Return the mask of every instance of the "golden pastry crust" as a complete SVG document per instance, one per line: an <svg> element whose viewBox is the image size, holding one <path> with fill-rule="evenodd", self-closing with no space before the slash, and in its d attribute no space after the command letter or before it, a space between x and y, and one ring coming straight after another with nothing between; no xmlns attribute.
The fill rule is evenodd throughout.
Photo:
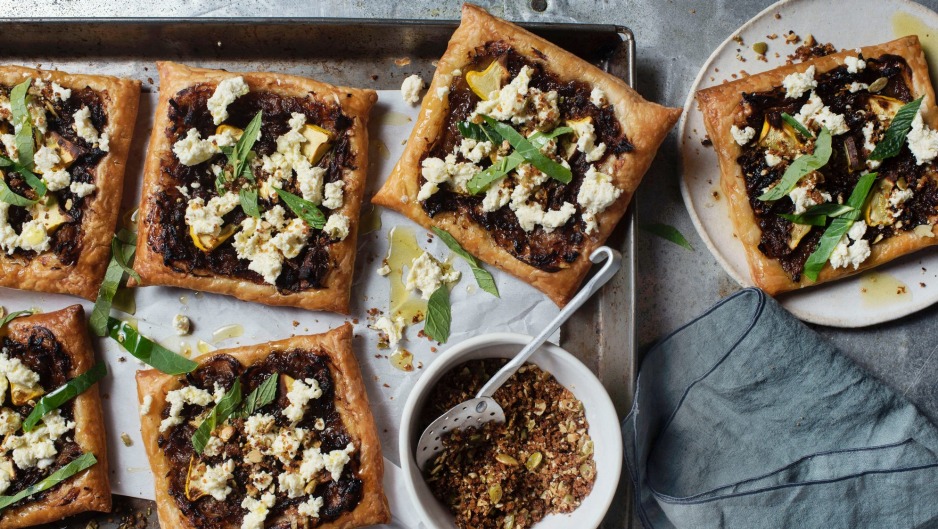
<svg viewBox="0 0 938 529"><path fill-rule="evenodd" d="M335 388L335 406L349 435L357 446L361 464L358 475L363 481L363 495L361 501L352 512L346 513L334 521L316 527L324 529L346 529L390 522L390 511L383 489L383 457L360 370L351 345L353 332L351 324L347 324L320 335L299 336L263 344L216 351L196 359L202 363L219 354L229 354L246 366L264 359L273 352L297 349L324 352L328 357L330 370ZM168 529L196 529L182 513L169 493L167 474L172 471L172 466L158 444L159 429L167 393L181 386L179 378L164 374L155 369L137 372L138 398L141 405L147 396L152 398L148 413L141 414L141 433L156 483L156 500L161 527Z"/></svg>
<svg viewBox="0 0 938 529"><path fill-rule="evenodd" d="M462 22L452 37L446 52L439 62L431 84L423 101L419 117L402 156L385 184L373 199L374 203L398 211L428 229L435 226L451 233L467 251L486 262L516 276L544 292L560 306L569 301L591 267L589 254L603 244L624 214L632 196L652 161L660 144L679 117L680 109L667 108L647 101L620 79L603 71L557 46L510 23L492 16L477 6L464 4ZM613 177L614 185L623 191L620 197L598 216L599 229L587 236L580 255L568 268L555 272L546 272L519 260L496 243L489 232L471 220L451 213L441 213L432 218L425 212L417 199L422 156L429 150L439 135L448 113L447 102L434 96L438 89L449 87L456 69L462 70L469 62L473 50L488 41L508 41L518 53L533 61L540 62L563 79L580 80L602 89L615 108L620 125L634 146L633 152L608 157L602 167L603 172Z"/></svg>
<svg viewBox="0 0 938 529"><path fill-rule="evenodd" d="M741 167L736 161L743 149L733 140L730 130L742 111L740 104L742 93L767 91L781 85L784 78L793 72L802 72L811 65L815 66L818 75L843 65L845 57L858 55L856 51L838 53L791 65L698 91L696 95L710 137L720 162L722 191L728 197L734 232L744 246L752 280L759 287L771 295L815 285L859 273L925 247L938 243L938 237L921 237L912 232L902 232L871 246L871 255L856 271L851 267L834 269L826 263L815 282L803 277L797 282L793 281L777 261L766 256L758 249L762 233L749 202ZM930 82L927 64L917 36L909 36L879 45L860 48L864 58L874 58L889 54L902 56L911 68L911 78L906 80L915 96L925 96L922 105L924 122L933 128L938 124L938 110L935 105L935 95Z"/></svg>
<svg viewBox="0 0 938 529"><path fill-rule="evenodd" d="M108 121L106 129L98 132L107 132L110 139L108 153L97 165L93 181L97 189L85 206L86 210L81 224L81 251L76 264L65 265L50 251L27 260L0 252L0 286L30 290L74 295L95 301L109 261L111 242L119 215L125 170L139 103L140 81L97 75L72 74L14 66L0 66L0 84L11 86L22 82L28 77L58 84L67 89L81 89L88 87L102 94Z"/></svg>
<svg viewBox="0 0 938 529"><path fill-rule="evenodd" d="M11 529L59 521L64 517L88 511L111 512L111 503L106 440L100 395L97 383L74 399L73 404L75 426L74 439L84 452L91 452L96 456L97 463L52 489L40 500L5 510L0 517L0 529ZM76 377L90 369L95 364L94 353L87 330L83 309L79 304L58 311L18 318L10 322L6 331L12 339L25 339L33 327L43 327L52 332L64 351L71 359L72 367L68 375L69 379Z"/></svg>
<svg viewBox="0 0 938 529"><path fill-rule="evenodd" d="M292 75L268 73L242 73L196 68L170 62L157 62L161 90L146 159L134 269L141 275L143 285L175 286L234 296L240 299L272 305L294 306L314 310L325 310L347 314L355 259L360 210L368 169L368 119L370 110L378 97L373 90L339 87ZM338 101L344 114L353 119L351 128L350 145L356 168L344 170L344 204L334 213L346 215L350 221L349 235L343 240L330 245L330 255L335 265L326 280L328 287L281 295L275 286L221 276L197 276L174 270L164 264L163 257L151 249L147 241L155 227L148 220L154 207L152 199L166 184L160 170L163 160L173 157L172 144L164 131L170 126L169 101L181 90L198 83L222 81L240 75L253 91L263 91L285 96L303 96L314 94L316 99L329 102Z"/></svg>

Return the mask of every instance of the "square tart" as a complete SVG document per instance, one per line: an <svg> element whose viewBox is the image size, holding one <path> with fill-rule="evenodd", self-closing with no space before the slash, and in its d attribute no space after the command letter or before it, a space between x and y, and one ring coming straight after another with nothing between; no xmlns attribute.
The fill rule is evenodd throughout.
<svg viewBox="0 0 938 529"><path fill-rule="evenodd" d="M160 431L161 422L168 417L167 394L191 383L212 393L217 383L229 390L235 376L240 376L244 398L273 372L281 373L276 400L256 412L274 417L277 422L268 433L279 435L306 428L306 439L289 464L295 469L304 457L304 450L321 442L322 454L350 442L355 448L337 483L327 470L321 470L308 481L302 495L291 500L281 491L278 475L284 471L284 465L269 453L261 455L245 433L245 419L236 419L215 430L216 436L232 425L235 433L217 456L200 455L200 461L210 465L223 465L228 449L236 449L234 476L253 476L253 471L264 467L273 478L265 492L276 490L276 499L263 525L346 529L389 522L390 512L383 490L383 457L358 365L351 346L352 326L348 323L324 334L294 337L269 343L217 351L197 359L201 367L185 376L170 376L155 370L139 371L137 375L138 395L141 406L141 432L156 483L156 500L161 527L168 529L195 528L239 528L247 510L240 505L248 493L250 478L225 482L232 489L222 501L207 495L189 501L184 490L192 454L191 436L196 427L187 422ZM281 413L288 402L286 376L313 377L320 383L321 395L310 400L303 409L300 422L293 423ZM331 516L329 503L319 510L319 520L299 514L299 505L321 492L336 492ZM185 420L200 412L202 407L187 405L181 413ZM346 495L360 493L358 503ZM315 426L325 416L324 430ZM263 467L250 468L252 458ZM253 497L262 497L262 492L252 492Z"/></svg>
<svg viewBox="0 0 938 529"><path fill-rule="evenodd" d="M815 285L858 273L938 242L934 228L938 204L924 204L938 185L938 175L932 162L918 166L905 142L899 156L883 161L877 169L864 164L869 154L861 128L872 122L879 142L887 126L884 118L878 117L870 102L885 94L894 95L900 82L911 92L899 100L893 99L892 113L883 114L890 120L902 103L924 96L921 109L924 124L934 130L938 124L938 112L923 50L916 35L859 49L868 65L855 74L848 71L844 61L858 58L857 50L841 52L783 67L698 91L696 97L720 164L720 186L728 199L731 223L724 229L732 229L744 246L752 282L771 295ZM815 79L844 85L828 99L835 102L836 97L847 97L852 82L871 84L883 70L881 65L891 65L893 73L887 76L889 84L877 95L862 87L853 96L858 98L852 108L863 104L862 125L854 124L846 134L833 136L831 160L843 155L846 138L852 139L864 163L861 169L852 171L849 188L841 196L845 202L862 171L878 171L878 181L889 180L888 187L901 178L907 180L914 193L889 227L867 231L866 238L871 239L886 230L883 238L877 242L871 241L870 255L855 269L851 263L834 269L828 260L815 282L803 276L795 265L788 265L799 274L790 274L778 258L772 258L763 253L763 225L771 233L784 227L768 216L794 211L793 199L785 197L777 201L760 217L753 208L759 199L749 197L743 159L747 149L755 140L757 149L764 149L761 134L754 121L768 112L781 114L776 110L762 110L743 102L743 94L763 93L779 89L788 97L781 83L792 73L803 73L812 66L816 69ZM795 242L796 225L789 223L786 245L797 244L791 255L791 263L811 252L824 228L816 227ZM748 123L756 132L754 138L743 147L733 138L732 127L744 128ZM794 116L808 97L808 90L788 113ZM876 199L878 183L874 185L866 204ZM802 249L801 240L810 240L811 235L816 237L809 246ZM904 222L902 229L894 228L897 219ZM779 179L785 169L776 170ZM858 220L868 221L864 213ZM830 161L820 172L832 166Z"/></svg>
<svg viewBox="0 0 938 529"><path fill-rule="evenodd" d="M34 218L29 209L10 205L7 212L0 214L0 240L9 237L14 247L0 245L0 286L29 290L68 294L94 300L104 277L109 259L111 242L119 214L125 170L139 103L140 81L106 76L73 74L14 66L0 66L0 98L5 103L0 109L0 134L11 134L9 102L9 90L29 78L33 79L29 93L34 97L32 106L42 110L47 129L43 136L45 143L61 145L55 151L60 161L52 168L70 173L67 182L58 177L56 187L64 184L64 188L48 192L47 196L55 197L59 214L66 217L49 222L49 247L41 249L45 233L32 232L26 250L14 237L21 235L22 225ZM74 112L88 106L91 125L100 136L108 135L108 150L102 150L100 141L92 143L90 134L79 135L75 127ZM18 178L12 186L15 193L36 199L32 190ZM95 189L84 197L69 188L71 182L95 185ZM72 92L64 101L55 95L52 83ZM68 165L61 162L65 152L70 158ZM11 157L5 145L0 150L4 156ZM37 130L36 117L32 117L33 129ZM3 177L10 185L10 175ZM41 145L33 150L39 153Z"/></svg>
<svg viewBox="0 0 938 529"><path fill-rule="evenodd" d="M450 232L466 250L491 265L512 274L546 293L557 305L563 305L572 297L591 266L589 254L603 244L624 214L631 198L664 138L678 118L681 110L663 107L647 101L624 82L551 43L472 5L464 4L461 23L440 60L403 155L373 202L401 213L426 228L437 227ZM447 184L425 201L418 200L423 180L423 160L430 157L442 158L459 146L461 136L453 122L468 118L480 100L464 80L469 71L481 71L497 59L509 65L503 83L518 77L523 65L532 69L531 87L544 87L543 96L555 88L562 94L557 126L569 119L590 117L592 124L602 124L595 130L597 146L601 140L609 141L605 154L593 162L585 162L585 153L576 152L570 156L574 179L567 185L547 178L545 185L534 187L533 194L550 188L548 199L536 198L543 211L559 209L564 201L577 209L564 224L548 233L542 225L534 225L531 231L524 231L510 204L503 204L495 211L483 212L481 194L474 197ZM595 216L598 227L586 233L583 208L577 201L578 190L590 165L607 176L620 195ZM593 88L601 90L605 97L598 106L590 101ZM462 154L461 163L470 159ZM485 228L483 221L494 229Z"/></svg>
<svg viewBox="0 0 938 529"><path fill-rule="evenodd" d="M143 285L165 285L230 295L246 301L348 313L360 209L368 166L368 114L377 97L375 91L333 86L298 76L270 73L239 73L196 68L168 62L159 62L160 95L147 155L141 204L135 270L141 275ZM331 135L328 151L311 167L326 169L317 186L320 193L332 182L344 181L341 207L325 210L327 216L347 219L345 236L332 237L328 223L323 231L307 227L301 249L287 245L286 254L261 240L255 248L241 252L234 248L246 216L239 204L223 216L224 228L238 231L207 252L197 248L190 223L184 217L189 201L201 198L207 206L217 194L212 166L223 167L228 160L218 150L206 161L185 166L174 152L174 145L193 129L199 131L202 141L219 132L206 102L224 80L241 77L250 90L227 106L228 117L220 125L243 129L262 106L265 110L260 138L254 147L258 160L254 166L262 214L282 205L287 223L297 217L266 183L270 174L259 161L277 153L277 139L291 131L290 119L294 112L306 115L306 126L320 127ZM305 196L290 164L280 172L283 188L297 196ZM267 241L286 231L271 229L264 216L265 226L251 233L267 232ZM263 276L265 262L279 262L280 269L268 268Z"/></svg>
<svg viewBox="0 0 938 529"><path fill-rule="evenodd" d="M38 477L36 481L46 477L83 453L92 452L98 460L96 464L42 493L28 497L19 503L4 510L0 516L0 529L18 528L59 521L68 516L88 511L110 512L111 498L104 422L98 383L58 409L71 411L75 428L56 441L57 457L65 449L76 450L75 456L61 463L55 462ZM13 358L17 358L40 375L40 384L45 392L49 392L90 369L95 362L82 307L75 305L58 311L17 318L11 321L0 333L0 340ZM23 489L14 483L4 494L11 495ZM10 406L12 397L4 390L4 407ZM24 420L33 407L28 407L20 417ZM63 371L66 357L70 367ZM74 442L65 441L70 435Z"/></svg>

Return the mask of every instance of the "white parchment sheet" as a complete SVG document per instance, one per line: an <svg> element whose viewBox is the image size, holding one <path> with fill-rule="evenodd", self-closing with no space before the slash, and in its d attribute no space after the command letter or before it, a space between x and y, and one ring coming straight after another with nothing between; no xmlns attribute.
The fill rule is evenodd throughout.
<svg viewBox="0 0 938 529"><path fill-rule="evenodd" d="M393 367L378 346L378 333L368 328L367 312L373 308L388 312L389 280L375 273L388 249L388 230L399 225L414 228L418 243L441 261L452 253L439 241L428 242L427 232L397 213L380 209L381 229L360 236L355 278L352 290L352 313L350 317L244 302L230 297L167 287L151 287L136 289L136 313L132 316L113 310L114 317L136 319L141 332L177 352L187 343L196 356L199 339L220 349L284 338L292 335L321 333L348 321L356 322L354 345L382 443L383 454L392 464L398 461L397 435L404 401L423 369L405 372ZM428 339L416 337L423 323L408 328L403 346L414 354L414 364L426 368L445 348L470 337L490 332L507 331L534 334L557 314L557 307L538 291L519 280L490 267L501 294L499 299L478 289L469 267L459 258L452 260L463 278L451 291L453 320L450 340L434 354ZM95 339L97 356L107 362L110 374L101 384L108 437L112 490L116 494L153 499L153 482L140 437L135 372L145 367L111 339ZM419 109L403 103L399 91L379 91L379 101L372 114L369 184L363 214L371 209L368 198L385 180L404 149L402 143L408 138ZM151 128L157 93L143 93L126 181L123 208L127 212L138 205L144 155ZM0 288L0 304L10 311L34 308L44 311L56 310L82 302L89 316L93 303L67 296L36 293ZM386 486L397 490L389 495L393 511L406 523L411 506L395 504L406 500L402 488L394 485L400 470L390 467ZM175 336L171 321L176 314L184 314L192 320L192 333L184 337ZM234 323L243 327L243 335L213 342L213 332ZM120 434L127 433L133 444L125 447Z"/></svg>

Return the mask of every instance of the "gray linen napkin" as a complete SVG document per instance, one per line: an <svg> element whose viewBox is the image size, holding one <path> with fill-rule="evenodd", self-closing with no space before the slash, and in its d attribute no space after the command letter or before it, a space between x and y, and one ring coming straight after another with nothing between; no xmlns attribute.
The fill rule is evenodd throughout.
<svg viewBox="0 0 938 529"><path fill-rule="evenodd" d="M655 529L688 528L938 528L938 429L901 396L874 379L759 290L746 289L726 299L655 346L645 357L640 373L633 407L623 424L627 465L636 489L636 505L644 526ZM882 344L883 354L889 354L889 344Z"/></svg>

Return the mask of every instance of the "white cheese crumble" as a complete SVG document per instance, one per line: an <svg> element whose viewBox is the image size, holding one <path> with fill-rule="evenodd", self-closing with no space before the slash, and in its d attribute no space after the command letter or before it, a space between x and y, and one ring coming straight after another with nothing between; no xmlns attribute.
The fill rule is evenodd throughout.
<svg viewBox="0 0 938 529"><path fill-rule="evenodd" d="M39 375L26 366L19 358L11 358L4 352L0 352L0 372L10 384L23 387L31 391L39 387Z"/></svg>
<svg viewBox="0 0 938 529"><path fill-rule="evenodd" d="M194 198L188 201L185 216L186 222L196 235L209 235L213 237L218 237L224 222L223 217L234 209L240 202L239 195L230 192L223 195L212 197L207 204L201 197Z"/></svg>
<svg viewBox="0 0 938 529"><path fill-rule="evenodd" d="M246 94L249 92L249 88L242 77L239 76L225 79L219 83L214 92L207 102L207 106L212 116L215 125L219 125L225 121L229 116L227 107L234 102L237 98Z"/></svg>
<svg viewBox="0 0 938 529"><path fill-rule="evenodd" d="M12 452L13 463L20 469L38 468L43 469L48 467L54 463L57 452L55 441L75 428L75 421L67 421L60 414L60 410L54 410L42 417L42 425L20 435L7 435L2 444L2 450Z"/></svg>
<svg viewBox="0 0 938 529"><path fill-rule="evenodd" d="M596 87L592 89L590 96L590 102L594 105L598 107L603 107L608 103L606 95L602 89Z"/></svg>
<svg viewBox="0 0 938 529"><path fill-rule="evenodd" d="M611 176L598 171L591 165L585 175L577 196L577 203L582 207L582 217L586 224L586 233L590 234L598 229L598 221L596 216L603 212L621 196L622 190L616 187Z"/></svg>
<svg viewBox="0 0 938 529"><path fill-rule="evenodd" d="M403 336L403 331L405 324L404 318L398 316L393 319L387 316L380 316L370 327L375 330L386 335L388 339L388 345L392 348L396 346L401 340Z"/></svg>
<svg viewBox="0 0 938 529"><path fill-rule="evenodd" d="M464 138L458 147L458 152L466 159L474 163L478 164L482 159L491 155L494 149L491 141L479 141L469 138Z"/></svg>
<svg viewBox="0 0 938 529"><path fill-rule="evenodd" d="M269 513L270 508L275 504L276 498L273 493L268 493L261 496L261 500L248 496L241 501L241 507L248 511L243 517L241 525L241 529L264 529L266 519Z"/></svg>
<svg viewBox="0 0 938 529"><path fill-rule="evenodd" d="M867 227L866 222L861 220L855 222L851 227L847 234L843 236L834 249L830 258L830 263L833 268L845 268L852 265L855 271L870 256L871 252L870 246L868 241L862 238L865 234Z"/></svg>
<svg viewBox="0 0 938 529"><path fill-rule="evenodd" d="M819 96L814 92L812 92L807 102L802 107L799 113L794 116L796 120L803 124L805 127L810 128L815 125L819 128L822 126L827 128L833 136L841 135L849 131L844 116L833 112L829 107L825 105Z"/></svg>
<svg viewBox="0 0 938 529"><path fill-rule="evenodd" d="M461 276L460 272L453 269L444 270L443 265L427 252L423 252L420 256L414 259L408 271L405 287L408 291L419 290L423 299L429 299L432 293L438 289L444 283L458 282Z"/></svg>
<svg viewBox="0 0 938 529"><path fill-rule="evenodd" d="M98 132L93 123L90 116L90 109L86 106L84 106L73 114L74 122L74 128L78 136L94 146L98 147L101 150L107 152L108 148L107 142L102 142Z"/></svg>
<svg viewBox="0 0 938 529"><path fill-rule="evenodd" d="M425 85L422 79L419 75L414 74L406 78L403 82L401 88L401 94L404 101L405 102L412 105L418 103L420 100L420 95Z"/></svg>
<svg viewBox="0 0 938 529"><path fill-rule="evenodd" d="M799 98L805 93L812 90L817 87L817 82L814 78L816 69L812 64L805 72L801 73L796 72L788 75L782 83L786 91L786 98Z"/></svg>
<svg viewBox="0 0 938 529"><path fill-rule="evenodd" d="M348 444L344 450L334 450L329 452L324 458L325 470L331 474L333 481L338 481L344 469L344 467L350 460L350 456L355 450L355 446L351 443Z"/></svg>
<svg viewBox="0 0 938 529"><path fill-rule="evenodd" d="M848 73L855 74L860 72L864 70L866 66L866 61L858 57L851 56L847 56L844 60Z"/></svg>
<svg viewBox="0 0 938 529"><path fill-rule="evenodd" d="M55 82L52 82L51 85L52 90L54 99L64 101L70 98L72 92L70 89L62 87L62 86Z"/></svg>
<svg viewBox="0 0 938 529"><path fill-rule="evenodd" d="M326 208L334 210L342 207L344 202L344 190L345 182L340 180L335 182L326 183L324 187L324 195L325 197L322 204Z"/></svg>
<svg viewBox="0 0 938 529"><path fill-rule="evenodd" d="M576 212L575 206L568 202L564 202L560 208L556 210L549 210L545 211L539 203L525 203L513 209L515 213L520 225L524 231L529 232L534 230L538 224L548 233L559 227L565 225Z"/></svg>
<svg viewBox="0 0 938 529"><path fill-rule="evenodd" d="M794 189L788 194L795 206L794 214L803 214L808 208L821 203L830 202L832 198L830 194L825 192L819 192L822 202L818 202L815 197L816 195L814 185L800 185Z"/></svg>
<svg viewBox="0 0 938 529"><path fill-rule="evenodd" d="M492 212L497 210L508 204L511 199L512 193L511 189L506 184L506 180L504 177L492 183L487 190L482 202L482 208L484 212Z"/></svg>
<svg viewBox="0 0 938 529"><path fill-rule="evenodd" d="M139 410L139 415L145 415L150 412L153 401L153 397L151 395L147 395L143 397L143 401L140 405Z"/></svg>
<svg viewBox="0 0 938 529"><path fill-rule="evenodd" d="M437 98L442 100L445 99L450 92L450 87L448 86L443 86L438 88L437 87L436 92Z"/></svg>
<svg viewBox="0 0 938 529"><path fill-rule="evenodd" d="M219 438L215 436L210 436L203 450L203 454L208 457L214 457L222 454L222 450L224 447L224 442Z"/></svg>
<svg viewBox="0 0 938 529"><path fill-rule="evenodd" d="M185 405L189 404L199 406L206 406L214 401L212 394L202 389L192 386L186 386L177 390L173 390L167 393L166 398L166 402L170 404L170 409L168 417L162 420L159 429L161 433L176 425L182 424L183 419L180 415Z"/></svg>
<svg viewBox="0 0 938 529"><path fill-rule="evenodd" d="M324 504L324 499L317 497L312 497L298 506L298 511L301 515L313 518L319 518L319 512Z"/></svg>
<svg viewBox="0 0 938 529"><path fill-rule="evenodd" d="M332 214L328 219L323 229L323 230L330 238L338 240L344 240L349 234L350 227L349 218L343 214Z"/></svg>
<svg viewBox="0 0 938 529"><path fill-rule="evenodd" d="M279 491L285 493L289 499L296 498L304 495L305 494L304 490L306 485L306 482L300 474L296 472L285 472L278 475Z"/></svg>
<svg viewBox="0 0 938 529"><path fill-rule="evenodd" d="M33 160L35 168L39 173L46 173L52 171L54 168L61 160L55 149L52 149L47 146L43 145L39 150L35 152Z"/></svg>
<svg viewBox="0 0 938 529"><path fill-rule="evenodd" d="M596 139L594 126L590 119L575 121L568 121L567 125L571 127L577 138L576 146L577 150L585 154L587 162L593 162L599 160L605 153L606 147L606 143L595 144Z"/></svg>
<svg viewBox="0 0 938 529"><path fill-rule="evenodd" d="M71 182L69 186L70 191L80 198L86 197L87 196L94 192L96 188L95 184L90 183L76 182Z"/></svg>
<svg viewBox="0 0 938 529"><path fill-rule="evenodd" d="M318 399L323 395L317 380L312 378L308 378L304 380L294 380L291 390L287 393L287 398L290 404L282 410L283 415L293 423L297 423L303 418L307 405L310 400Z"/></svg>
<svg viewBox="0 0 938 529"><path fill-rule="evenodd" d="M938 156L938 131L934 131L924 124L921 113L918 113L913 120L911 129L907 136L907 142L910 150L916 158L917 165L921 165L932 161Z"/></svg>
<svg viewBox="0 0 938 529"><path fill-rule="evenodd" d="M534 128L544 131L551 129L556 125L560 117L560 112L558 104L559 97L556 91L543 92L536 88L529 88L532 70L529 66L524 66L517 76L499 90L492 92L487 100L479 101L469 120L475 120L478 115L485 115L499 121L510 121L515 124L533 122Z"/></svg>
<svg viewBox="0 0 938 529"><path fill-rule="evenodd" d="M741 129L735 125L731 125L731 134L737 144L742 146L748 144L755 136L756 132L753 128L748 126L743 129Z"/></svg>
<svg viewBox="0 0 938 529"><path fill-rule="evenodd" d="M189 334L190 330L190 325L191 323L188 317L182 314L177 314L173 317L172 322L173 330L177 335L182 336Z"/></svg>
<svg viewBox="0 0 938 529"><path fill-rule="evenodd" d="M868 84L856 82L852 82L847 89L852 93L856 93L862 90L866 90L870 87Z"/></svg>
<svg viewBox="0 0 938 529"><path fill-rule="evenodd" d="M206 465L204 472L199 476L196 481L199 490L203 491L210 495L217 501L224 501L228 494L232 491L231 487L227 485L228 481L234 479L233 472L235 468L235 464L233 460L229 459L222 463L215 465Z"/></svg>
<svg viewBox="0 0 938 529"><path fill-rule="evenodd" d="M174 153L181 163L187 166L193 166L207 161L220 151L218 147L214 142L207 139L202 140L198 130L193 128L188 131L186 136L175 143L172 148Z"/></svg>
<svg viewBox="0 0 938 529"><path fill-rule="evenodd" d="M466 186L473 176L482 169L472 162L457 162L455 154L448 154L445 160L439 158L431 157L423 159L421 173L426 181L418 192L418 201L422 201L427 199L438 191L440 184L447 183L457 191L465 193L469 191Z"/></svg>
<svg viewBox="0 0 938 529"><path fill-rule="evenodd" d="M303 428L281 428L270 447L270 453L279 459L279 461L285 465L289 465L293 461L296 456L297 451L301 448L306 435L307 430Z"/></svg>
<svg viewBox="0 0 938 529"><path fill-rule="evenodd" d="M378 275L383 276L381 277L386 276L390 274L391 270L390 266L385 262L376 271Z"/></svg>
<svg viewBox="0 0 938 529"><path fill-rule="evenodd" d="M4 407L0 412L0 436L6 436L17 432L21 426L21 419L18 413L9 408Z"/></svg>
<svg viewBox="0 0 938 529"><path fill-rule="evenodd" d="M260 491L266 490L273 482L273 476L268 472L261 470L254 470L250 476L251 484Z"/></svg>
<svg viewBox="0 0 938 529"><path fill-rule="evenodd" d="M781 163L783 159L781 157L774 154L770 152L765 152L765 159L766 165L770 167L774 167Z"/></svg>
<svg viewBox="0 0 938 529"><path fill-rule="evenodd" d="M61 169L45 173L42 179L46 184L49 191L58 191L70 187L71 183L71 175L67 170Z"/></svg>

